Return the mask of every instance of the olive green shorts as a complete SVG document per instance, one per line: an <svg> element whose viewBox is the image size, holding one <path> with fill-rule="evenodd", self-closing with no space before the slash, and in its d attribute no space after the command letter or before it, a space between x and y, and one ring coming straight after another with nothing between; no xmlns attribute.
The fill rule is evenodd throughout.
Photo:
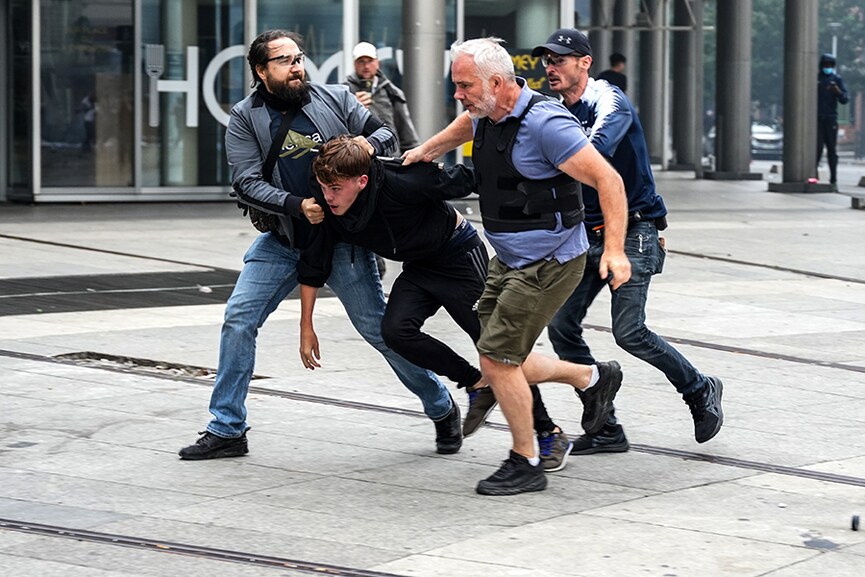
<svg viewBox="0 0 865 577"><path fill-rule="evenodd" d="M484 290L478 302L478 311L481 327L481 336L476 345L479 353L497 361L510 364L522 364L532 350L538 337L580 282L584 271L586 256L584 254L562 265L556 259L539 261L521 269L515 269L505 266L496 256L491 260Z"/></svg>

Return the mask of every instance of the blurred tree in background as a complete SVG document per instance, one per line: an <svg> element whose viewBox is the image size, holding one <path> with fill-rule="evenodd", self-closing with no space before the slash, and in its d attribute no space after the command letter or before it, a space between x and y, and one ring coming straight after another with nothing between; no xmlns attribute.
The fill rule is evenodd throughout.
<svg viewBox="0 0 865 577"><path fill-rule="evenodd" d="M785 0L753 0L752 25L752 114L756 120L770 124L783 114L784 28ZM838 69L851 93L865 91L865 2L861 0L820 0L818 11L818 55L832 50L832 36L836 34L838 51ZM704 11L704 25L713 28L704 33L704 105L706 110L714 110L715 92L715 64L717 2L722 0L706 0Z"/></svg>

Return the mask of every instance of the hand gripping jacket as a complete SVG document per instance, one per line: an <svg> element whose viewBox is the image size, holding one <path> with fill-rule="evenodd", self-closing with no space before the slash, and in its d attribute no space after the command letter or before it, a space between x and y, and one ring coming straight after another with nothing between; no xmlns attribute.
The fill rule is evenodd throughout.
<svg viewBox="0 0 865 577"><path fill-rule="evenodd" d="M528 111L538 102L547 99L543 95L537 94L532 97L525 110L519 117L511 117L499 124L493 124L487 119L483 119L478 123L473 144L472 158L475 166L482 219L485 229L495 232L519 232L531 230L553 230L556 226L556 213L561 213L563 226L570 228L582 222L584 214L580 183L565 174L550 178L538 180L526 179L513 165L512 152L518 130Z"/></svg>

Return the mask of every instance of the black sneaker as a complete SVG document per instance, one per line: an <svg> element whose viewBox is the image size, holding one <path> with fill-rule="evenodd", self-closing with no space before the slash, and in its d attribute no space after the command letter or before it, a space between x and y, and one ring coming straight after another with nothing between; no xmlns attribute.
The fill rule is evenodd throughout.
<svg viewBox="0 0 865 577"><path fill-rule="evenodd" d="M723 388L721 380L716 377L708 377L708 381L702 389L691 395L687 396L685 400L689 407L694 421L695 433L695 438L698 443L703 443L709 441L718 433L723 423L723 412L721 403Z"/></svg>
<svg viewBox="0 0 865 577"><path fill-rule="evenodd" d="M460 449L462 444L461 423L461 418L459 408L456 402L451 398L452 404L452 410L444 417L434 422L436 430L436 439L437 453L442 454L450 454L457 453Z"/></svg>
<svg viewBox="0 0 865 577"><path fill-rule="evenodd" d="M527 458L510 450L509 458L504 461L501 466L493 475L479 482L476 488L476 492L483 495L503 496L514 495L525 492L544 490L548 484L542 465L533 466L529 463Z"/></svg>
<svg viewBox="0 0 865 577"><path fill-rule="evenodd" d="M463 437L466 438L475 433L479 428L485 424L487 418L497 405L497 401L491 387L486 387L476 390L467 390L469 403L466 417L463 424Z"/></svg>
<svg viewBox="0 0 865 577"><path fill-rule="evenodd" d="M574 441L571 451L572 455L586 455L600 453L619 453L629 451L629 443L620 424L610 425L605 423L604 427L598 432L594 434L584 434Z"/></svg>
<svg viewBox="0 0 865 577"><path fill-rule="evenodd" d="M243 456L248 453L248 445L245 433L239 437L233 438L227 438L218 436L208 431L200 433L202 435L195 443L180 450L179 455L182 460L201 460L219 458Z"/></svg>
<svg viewBox="0 0 865 577"><path fill-rule="evenodd" d="M584 405L581 423L583 428L587 434L593 434L602 429L613 406L612 403L622 383L622 373L619 363L615 361L596 363L600 374L598 382L592 388L576 392Z"/></svg>

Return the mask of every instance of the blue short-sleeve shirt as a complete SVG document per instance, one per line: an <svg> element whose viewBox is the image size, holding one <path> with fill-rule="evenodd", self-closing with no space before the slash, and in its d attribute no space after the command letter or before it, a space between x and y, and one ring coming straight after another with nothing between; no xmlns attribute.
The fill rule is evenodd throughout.
<svg viewBox="0 0 865 577"><path fill-rule="evenodd" d="M531 179L542 179L554 177L562 173L557 167L583 148L589 141L574 116L557 101L546 100L535 104L525 117L518 131L512 153L513 166L525 177ZM557 227L552 230L535 230L519 232L497 232L485 231L485 235L494 249L499 260L511 268L519 269L541 260L554 259L563 264L583 254L589 248L584 226L564 227L561 222L561 217L557 214ZM523 87L512 112L499 122L510 116L519 117L524 111L535 92L528 88L524 79L518 77L517 82ZM473 129L477 128L477 120L473 120Z"/></svg>

